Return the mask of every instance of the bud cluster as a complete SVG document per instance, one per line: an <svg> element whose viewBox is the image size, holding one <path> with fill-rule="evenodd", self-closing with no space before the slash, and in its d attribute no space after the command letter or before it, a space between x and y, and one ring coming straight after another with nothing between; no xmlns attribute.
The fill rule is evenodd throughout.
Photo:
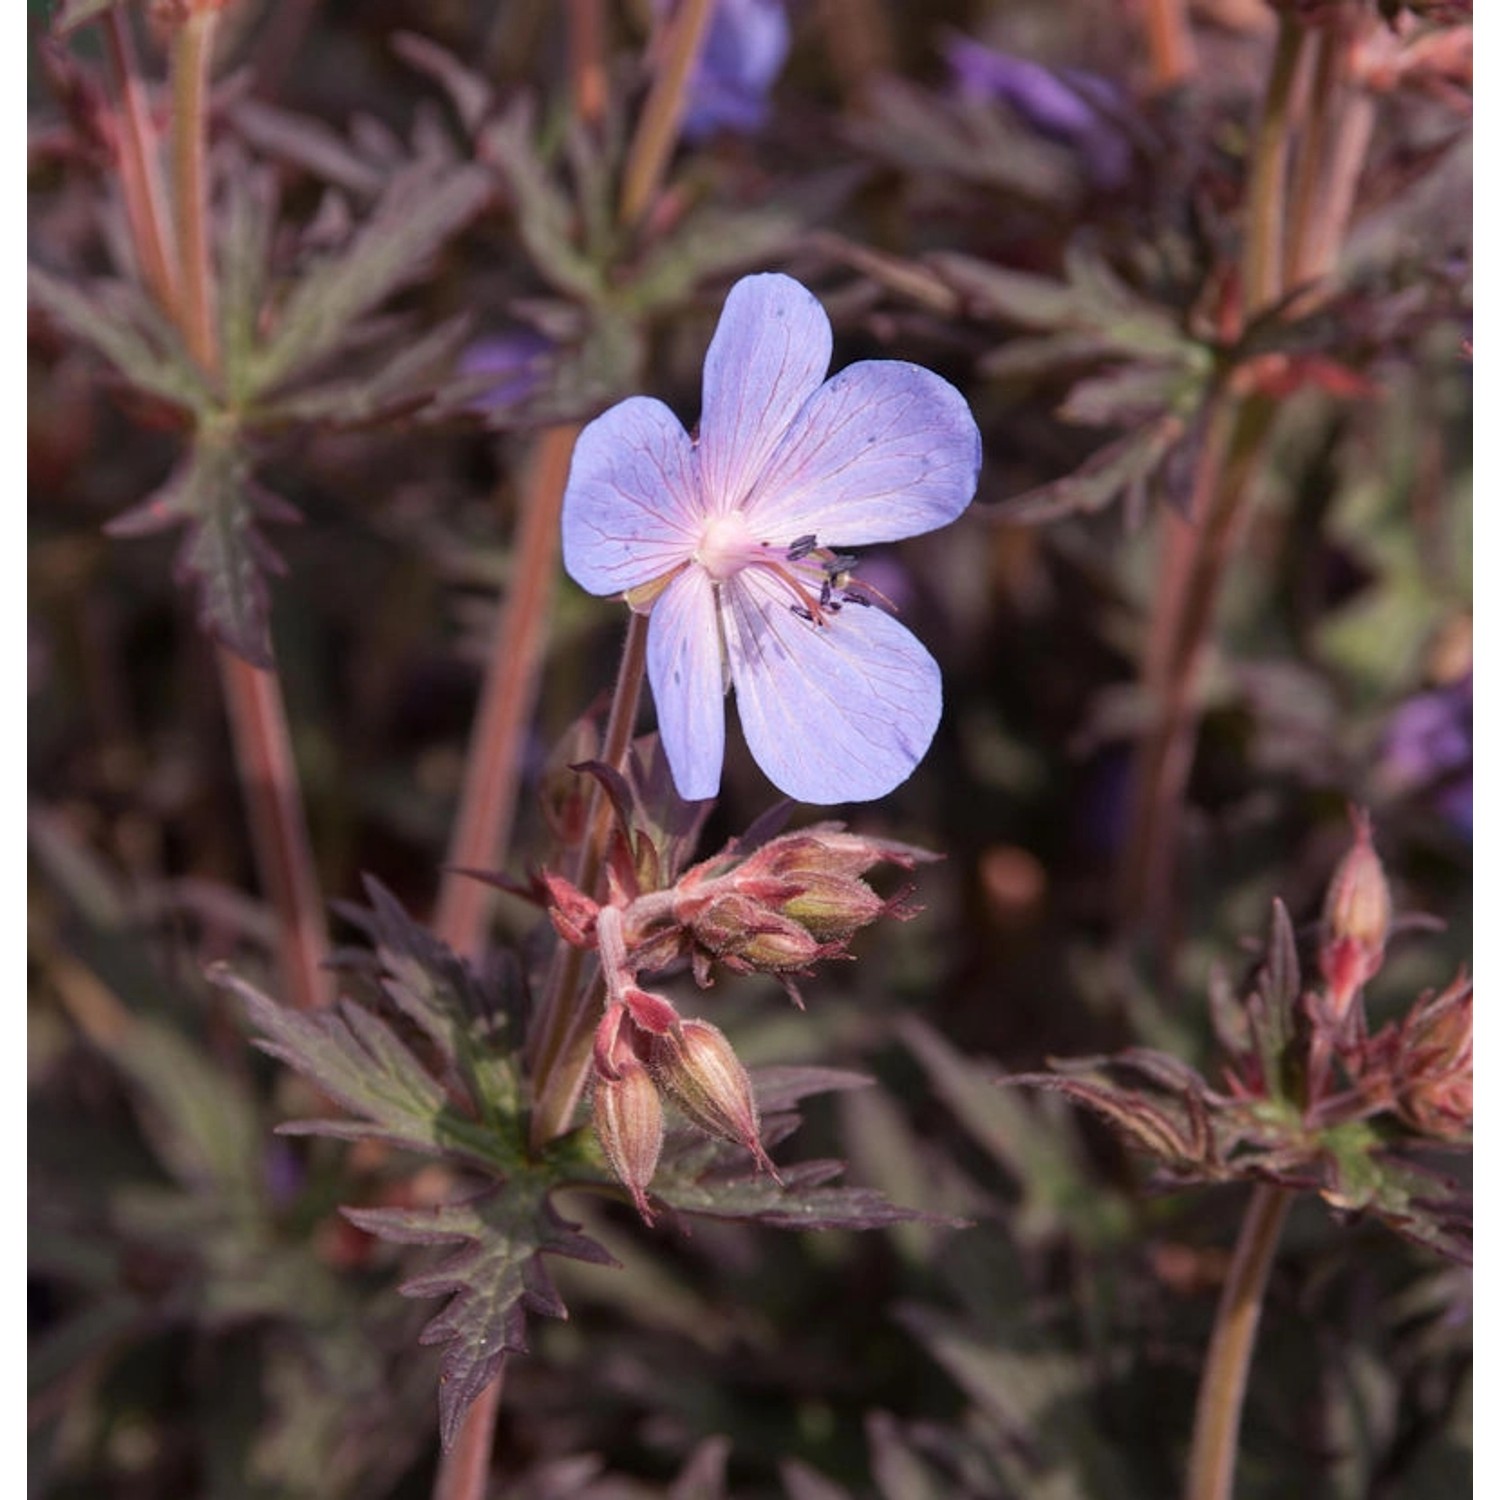
<svg viewBox="0 0 1500 1500"><path fill-rule="evenodd" d="M760 1140L759 1116L748 1075L722 1032L704 1020L681 1016L669 1000L641 987L636 976L687 959L700 985L708 986L713 962L733 971L775 974L801 1004L791 978L821 959L844 957L855 933L883 915L905 920L916 913L905 892L882 898L863 877L882 862L908 869L932 856L906 845L850 833L832 822L774 838L747 852L734 842L719 854L685 871L665 889L650 889L648 877L661 862L642 858L641 841L617 836L606 871L607 897L599 902L560 876L542 871L530 887L564 942L597 952L606 988L606 1007L595 1033L593 1052L594 1127L607 1161L649 1223L651 1217L646 1192L658 1166L664 1138L664 1101L669 1101L698 1129L746 1148L763 1170L775 1172Z"/></svg>

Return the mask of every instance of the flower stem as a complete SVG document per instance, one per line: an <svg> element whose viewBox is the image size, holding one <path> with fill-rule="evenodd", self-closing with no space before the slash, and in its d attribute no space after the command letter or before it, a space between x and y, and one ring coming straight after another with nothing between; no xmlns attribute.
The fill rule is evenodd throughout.
<svg viewBox="0 0 1500 1500"><path fill-rule="evenodd" d="M207 110L217 10L195 8L185 17L173 41L172 55L174 203L181 274L179 317L188 346L206 372L215 372L218 364L217 336L214 318L208 224Z"/></svg>
<svg viewBox="0 0 1500 1500"><path fill-rule="evenodd" d="M619 215L623 228L636 228L658 191L678 135L687 100L688 85L703 44L716 0L683 0L671 20L660 68L635 131L625 169Z"/></svg>
<svg viewBox="0 0 1500 1500"><path fill-rule="evenodd" d="M1189 521L1164 516L1161 560L1142 676L1155 713L1136 748L1129 825L1119 865L1119 909L1126 924L1144 918L1159 947L1167 951L1180 817L1193 758L1199 684L1220 587L1242 525L1276 409L1267 399L1224 392L1216 399L1198 469ZM1299 73L1307 31L1295 18L1283 12L1250 170L1242 281L1245 319L1254 317L1276 301L1283 288L1284 204Z"/></svg>
<svg viewBox="0 0 1500 1500"><path fill-rule="evenodd" d="M325 1006L331 997L328 976L323 966L329 946L323 904L302 804L280 682L275 673L257 668L226 648L218 648L218 663L259 876L278 918L281 966L288 994L300 1010Z"/></svg>
<svg viewBox="0 0 1500 1500"><path fill-rule="evenodd" d="M556 577L560 512L577 426L562 425L545 430L537 443L522 501L523 508L514 558L513 585L500 612L468 758L464 785L447 859L449 867L494 868L504 863L519 790L522 743L535 704ZM478 952L493 905L493 888L449 869L442 880L434 926L440 936L460 953Z"/></svg>
<svg viewBox="0 0 1500 1500"><path fill-rule="evenodd" d="M495 1378L473 1401L451 1449L441 1458L432 1500L475 1500L486 1493L491 1450L503 1385L504 1369L503 1363Z"/></svg>
<svg viewBox="0 0 1500 1500"><path fill-rule="evenodd" d="M256 668L228 649L218 648L218 664L259 876L278 918L280 961L287 993L298 1008L314 1008L328 1003L330 988L324 966L327 950L326 922L297 776L281 683L275 673ZM216 11L203 9L188 13L173 40L171 66L173 90L173 190L180 280L176 316L190 349L208 374L218 373L219 351L213 312L213 277L209 246L207 114Z"/></svg>
<svg viewBox="0 0 1500 1500"><path fill-rule="evenodd" d="M598 1006L599 986L592 983L580 991L583 963L580 951L561 942L555 951L538 1018L533 1064L532 1142L537 1148L566 1130L586 1079L589 1055L587 1037ZM616 769L623 769L633 733L645 671L646 617L632 613L600 759ZM590 796L584 839L574 882L581 890L592 893L598 880L606 834L606 798L597 782Z"/></svg>
<svg viewBox="0 0 1500 1500"><path fill-rule="evenodd" d="M116 113L115 146L126 210L143 278L161 307L170 314L176 303L175 272L171 258L171 244L166 229L168 214L154 127L148 110L128 20L123 9L113 8L103 17L109 71L119 103Z"/></svg>
<svg viewBox="0 0 1500 1500"><path fill-rule="evenodd" d="M1260 1183L1254 1190L1241 1229L1220 1301L1199 1388L1185 1500L1230 1500L1247 1377L1271 1264L1293 1194L1282 1188Z"/></svg>
<svg viewBox="0 0 1500 1500"><path fill-rule="evenodd" d="M1170 88L1191 74L1195 67L1195 50L1183 0L1145 0L1145 26L1153 89L1161 90Z"/></svg>

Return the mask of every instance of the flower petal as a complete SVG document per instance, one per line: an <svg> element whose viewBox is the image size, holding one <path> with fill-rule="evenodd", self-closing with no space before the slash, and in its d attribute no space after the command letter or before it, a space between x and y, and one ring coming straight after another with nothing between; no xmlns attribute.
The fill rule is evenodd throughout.
<svg viewBox="0 0 1500 1500"><path fill-rule="evenodd" d="M801 409L788 432L766 462L746 507L757 536L782 544L804 534L814 534L824 546L842 547L894 540L932 530L953 520L968 506L976 487L981 455L979 432L965 400L955 387L929 370L902 361L878 360L850 365L823 385Z"/></svg>
<svg viewBox="0 0 1500 1500"><path fill-rule="evenodd" d="M780 274L760 274L743 278L731 289L705 359L699 453L705 500L712 512L732 510L754 486L765 461L828 370L833 334L826 314L814 295L794 279Z"/></svg>
<svg viewBox="0 0 1500 1500"><path fill-rule="evenodd" d="M878 607L847 605L822 628L795 615L781 586L749 569L721 586L728 656L746 740L757 763L779 790L800 801L819 804L873 800L905 781L927 751L941 714L942 688L938 665L910 632Z"/></svg>
<svg viewBox="0 0 1500 1500"><path fill-rule="evenodd" d="M661 739L679 795L687 801L715 797L719 788L725 744L724 684L717 604L711 579L703 569L691 566L671 582L652 606L647 641L647 663Z"/></svg>
<svg viewBox="0 0 1500 1500"><path fill-rule="evenodd" d="M693 444L675 416L662 402L634 396L610 408L583 429L576 443L562 508L563 561L570 576L584 589L599 596L617 593L651 582L691 557L702 523Z"/></svg>

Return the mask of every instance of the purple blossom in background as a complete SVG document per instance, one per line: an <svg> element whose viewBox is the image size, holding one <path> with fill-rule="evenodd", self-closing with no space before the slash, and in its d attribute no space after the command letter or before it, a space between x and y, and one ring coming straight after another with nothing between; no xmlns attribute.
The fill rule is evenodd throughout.
<svg viewBox="0 0 1500 1500"><path fill-rule="evenodd" d="M964 99L1004 104L1039 134L1075 148L1100 188L1121 186L1128 174L1132 155L1131 143L1118 122L1126 103L1118 87L1106 78L1078 69L1053 70L1032 61L996 50L964 37L954 37L945 44L945 53L958 94Z"/></svg>
<svg viewBox="0 0 1500 1500"><path fill-rule="evenodd" d="M1382 763L1387 774L1403 789L1430 789L1437 809L1450 826L1472 839L1473 819L1473 674L1466 674L1461 680L1407 699L1391 716L1384 741Z"/></svg>
<svg viewBox="0 0 1500 1500"><path fill-rule="evenodd" d="M465 350L460 362L460 372L465 375L494 376L494 384L471 402L472 407L480 412L517 405L536 393L543 380L543 362L555 345L543 335L528 328L516 328L506 333L477 339Z"/></svg>
<svg viewBox="0 0 1500 1500"><path fill-rule="evenodd" d="M701 140L721 130L748 134L760 128L768 114L767 97L785 62L791 43L790 27L783 0L718 0L690 87L681 133L689 140ZM670 7L658 0L658 12Z"/></svg>
<svg viewBox="0 0 1500 1500"><path fill-rule="evenodd" d="M922 367L890 360L859 362L824 381L833 345L829 320L812 293L789 276L765 274L744 278L731 290L705 359L701 422L696 443L663 402L629 397L587 425L578 440L563 506L563 561L574 580L594 595L625 594L635 608L650 609L647 661L662 740L680 794L687 799L711 798L719 789L725 741L724 693L732 683L748 747L770 780L793 799L822 804L878 798L906 779L927 751L941 712L940 672L927 650L864 589L837 548L897 540L946 525L967 507L977 483L981 439L966 402L950 384Z"/></svg>

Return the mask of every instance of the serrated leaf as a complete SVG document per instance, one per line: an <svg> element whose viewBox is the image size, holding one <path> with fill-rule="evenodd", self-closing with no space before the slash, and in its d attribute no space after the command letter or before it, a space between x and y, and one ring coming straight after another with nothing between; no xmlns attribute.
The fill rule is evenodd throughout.
<svg viewBox="0 0 1500 1500"><path fill-rule="evenodd" d="M529 100L522 98L485 128L481 140L485 158L496 165L507 188L522 240L537 272L559 291L589 303L598 301L604 289L603 272L575 244L578 214L571 200L559 189L533 144L533 110Z"/></svg>
<svg viewBox="0 0 1500 1500"><path fill-rule="evenodd" d="M397 417L414 414L440 398L451 406L449 386L457 356L469 339L472 317L463 313L440 324L418 338L397 344L394 351L382 350L373 367L364 373L329 380L257 405L253 415L258 426L280 423L305 422L350 427L388 422ZM477 399L494 382L477 376L467 381L466 396Z"/></svg>
<svg viewBox="0 0 1500 1500"><path fill-rule="evenodd" d="M372 932L386 976L383 988L407 1017L420 1027L461 1082L486 1122L499 1131L514 1123L521 1107L521 1086L513 1053L517 995L505 993L499 978L482 978L473 967L427 929L412 920L393 896L371 876L364 880L374 916Z"/></svg>
<svg viewBox="0 0 1500 1500"><path fill-rule="evenodd" d="M238 995L260 1037L256 1044L304 1076L349 1113L350 1119L306 1121L280 1127L282 1133L327 1135L343 1139L379 1139L423 1154L455 1157L493 1172L508 1173L525 1159L517 1124L507 1133L462 1114L443 1087L388 1024L360 1006L347 1000L328 1010L309 1015L278 1004L219 964L210 971L210 979Z"/></svg>
<svg viewBox="0 0 1500 1500"><path fill-rule="evenodd" d="M273 664L266 574L284 571L280 560L258 530L260 520L292 521L298 513L253 482L248 458L232 428L206 422L176 470L156 493L106 526L108 534L118 537L142 536L180 523L188 528L175 565L178 580L197 587L199 624L212 636L253 665L269 669Z"/></svg>
<svg viewBox="0 0 1500 1500"><path fill-rule="evenodd" d="M444 1449L450 1446L469 1407L495 1377L507 1352L525 1352L527 1312L565 1319L567 1314L541 1256L549 1253L601 1265L617 1265L610 1253L556 1213L549 1200L552 1181L518 1173L500 1188L471 1199L432 1210L345 1208L345 1215L360 1228L383 1239L410 1244L459 1243L458 1253L401 1285L408 1297L453 1296L421 1334L423 1344L445 1344L439 1384L440 1426Z"/></svg>
<svg viewBox="0 0 1500 1500"><path fill-rule="evenodd" d="M28 269L28 299L76 342L90 348L105 359L135 388L185 410L208 411L214 397L174 330L133 289L120 282L96 282L83 289L34 266Z"/></svg>
<svg viewBox="0 0 1500 1500"><path fill-rule="evenodd" d="M1097 450L1075 472L1000 503L993 510L1004 520L1020 524L1041 524L1072 515L1097 513L1123 493L1143 486L1167 459L1172 448L1185 435L1185 425L1178 417L1167 415L1142 430L1129 433Z"/></svg>
<svg viewBox="0 0 1500 1500"><path fill-rule="evenodd" d="M251 382L257 393L267 394L337 350L357 320L415 277L446 239L479 213L491 197L492 183L486 170L472 165L436 172L429 166L409 166L395 175L367 221L344 250L306 273L295 285L277 319L274 330L249 363Z"/></svg>
<svg viewBox="0 0 1500 1500"><path fill-rule="evenodd" d="M734 210L710 206L699 207L666 238L651 246L631 279L628 293L631 303L639 309L670 308L682 304L706 281L744 267L765 264L778 259L803 229L803 216L774 201L754 210Z"/></svg>
<svg viewBox="0 0 1500 1500"><path fill-rule="evenodd" d="M766 1174L722 1176L703 1171L703 1153L693 1153L685 1161L665 1162L651 1182L651 1196L681 1212L735 1220L750 1220L770 1227L799 1230L849 1229L862 1231L910 1221L957 1226L962 1222L894 1205L875 1189L825 1186L830 1180L842 1174L845 1164L831 1160L806 1161L781 1170L781 1183Z"/></svg>

